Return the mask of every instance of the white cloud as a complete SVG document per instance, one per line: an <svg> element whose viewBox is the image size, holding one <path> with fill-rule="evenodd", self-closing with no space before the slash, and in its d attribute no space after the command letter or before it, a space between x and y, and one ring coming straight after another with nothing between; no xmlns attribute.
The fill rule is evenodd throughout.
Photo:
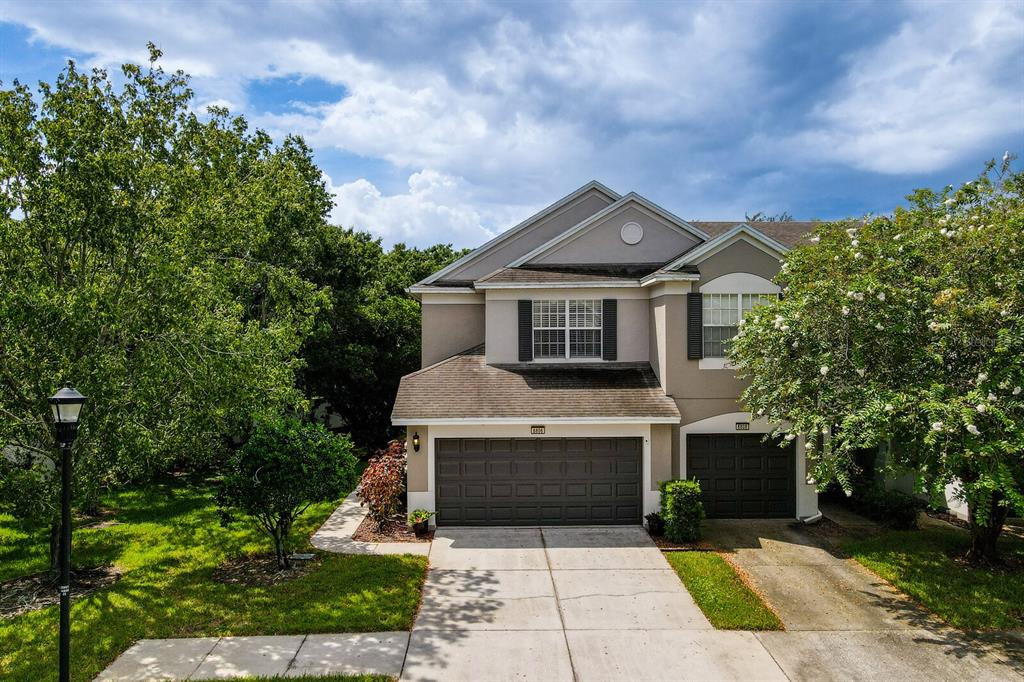
<svg viewBox="0 0 1024 682"><path fill-rule="evenodd" d="M363 178L331 188L336 198L336 204L330 218L338 225L370 230L383 238L386 244L401 242L417 246L424 246L443 241L459 245L483 243L494 235L483 226L481 216L473 206L465 203L466 192L460 179L431 170L425 170L411 175L408 180L408 192L385 196L372 182Z"/></svg>
<svg viewBox="0 0 1024 682"><path fill-rule="evenodd" d="M996 150L989 148L1000 136L1020 131L1024 117L1024 97L1019 89L1022 67L1022 37L1024 33L1024 4L1004 2L976 2L937 5L919 5L896 33L880 44L852 54L848 71L832 98L819 104L813 115L817 125L786 142L817 160L845 162L859 169L889 174L931 172L948 166L970 155L993 155ZM1017 87L1007 87L1006 73L1016 73Z"/></svg>

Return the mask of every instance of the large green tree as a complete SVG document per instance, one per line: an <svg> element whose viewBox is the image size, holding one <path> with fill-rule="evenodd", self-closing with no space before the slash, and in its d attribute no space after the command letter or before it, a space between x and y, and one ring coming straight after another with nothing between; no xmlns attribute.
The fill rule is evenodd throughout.
<svg viewBox="0 0 1024 682"><path fill-rule="evenodd" d="M998 167L993 161L977 180L939 191L917 190L893 215L822 224L804 244L788 253L777 280L785 292L781 300L748 316L731 348L731 357L751 383L742 397L753 412L783 423L789 438L807 433L812 478L820 485L838 480L849 492L856 450L892 442L891 472L913 472L920 490L940 499L949 483L969 506L972 537L968 558L977 561L996 559L996 542L1008 512L1024 510L1024 174L1012 171L1009 154Z"/></svg>
<svg viewBox="0 0 1024 682"><path fill-rule="evenodd" d="M331 291L331 305L319 315L316 331L303 347L305 366L302 372L302 385L312 399L327 403L329 410L339 415L358 446L372 453L387 441L390 424L390 412L401 376L420 368L420 305L405 292L408 287L464 254L445 244L417 250L400 243L385 251L379 240L364 232L327 226L310 252L305 277Z"/></svg>
<svg viewBox="0 0 1024 682"><path fill-rule="evenodd" d="M226 440L242 436L256 418L304 405L295 383L299 351L329 295L305 277L294 264L323 227L332 200L303 142L289 138L278 147L264 132L249 130L245 121L217 108L197 117L186 75L164 72L157 64L160 53L152 46L149 66L126 65L116 80L101 69L83 73L71 62L53 84L39 83L38 94L19 82L0 92L0 449L0 503L22 516L55 526L53 445L46 398L67 380L89 397L75 451L75 488L80 502L95 500L98 489L147 475L178 461L206 463L222 455Z"/></svg>

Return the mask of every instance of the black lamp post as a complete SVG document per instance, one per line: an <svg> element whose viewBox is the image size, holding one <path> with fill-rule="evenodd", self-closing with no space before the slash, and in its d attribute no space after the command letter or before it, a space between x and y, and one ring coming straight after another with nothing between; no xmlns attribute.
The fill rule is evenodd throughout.
<svg viewBox="0 0 1024 682"><path fill-rule="evenodd" d="M58 587L60 602L59 672L60 682L68 682L70 678L70 586L71 518L71 447L77 435L79 417L86 398L68 384L49 399L53 415L57 440L62 449L61 472L61 520L59 550L60 581Z"/></svg>

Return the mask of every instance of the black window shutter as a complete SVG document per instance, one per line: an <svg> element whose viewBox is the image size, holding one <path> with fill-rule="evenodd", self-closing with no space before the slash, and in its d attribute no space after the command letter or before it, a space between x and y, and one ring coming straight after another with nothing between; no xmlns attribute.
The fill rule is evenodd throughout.
<svg viewBox="0 0 1024 682"><path fill-rule="evenodd" d="M602 303L602 359L608 361L613 361L617 359L617 299L604 299Z"/></svg>
<svg viewBox="0 0 1024 682"><path fill-rule="evenodd" d="M703 323L702 306L702 294L698 293L687 293L687 355L688 359L701 359L703 356L703 344L702 327Z"/></svg>
<svg viewBox="0 0 1024 682"><path fill-rule="evenodd" d="M532 317L532 300L518 300L518 347L519 361L524 362L533 361Z"/></svg>

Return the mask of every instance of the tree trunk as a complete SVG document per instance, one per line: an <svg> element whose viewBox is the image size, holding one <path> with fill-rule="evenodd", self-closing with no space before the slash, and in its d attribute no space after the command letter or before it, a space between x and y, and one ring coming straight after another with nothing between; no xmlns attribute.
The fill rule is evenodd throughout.
<svg viewBox="0 0 1024 682"><path fill-rule="evenodd" d="M51 578L56 578L58 571L60 531L60 523L51 523L49 530L49 573Z"/></svg>
<svg viewBox="0 0 1024 682"><path fill-rule="evenodd" d="M985 526L980 525L977 518L973 507L969 507L969 520L971 535L971 545L966 557L971 564L991 564L999 562L997 542L1009 510L1006 506L999 504L1002 497L995 493L991 501Z"/></svg>
<svg viewBox="0 0 1024 682"><path fill-rule="evenodd" d="M288 546L288 539L290 531L290 521L285 517L281 517L278 522L278 532L280 539L280 544L282 556L282 568L291 569L291 563Z"/></svg>

